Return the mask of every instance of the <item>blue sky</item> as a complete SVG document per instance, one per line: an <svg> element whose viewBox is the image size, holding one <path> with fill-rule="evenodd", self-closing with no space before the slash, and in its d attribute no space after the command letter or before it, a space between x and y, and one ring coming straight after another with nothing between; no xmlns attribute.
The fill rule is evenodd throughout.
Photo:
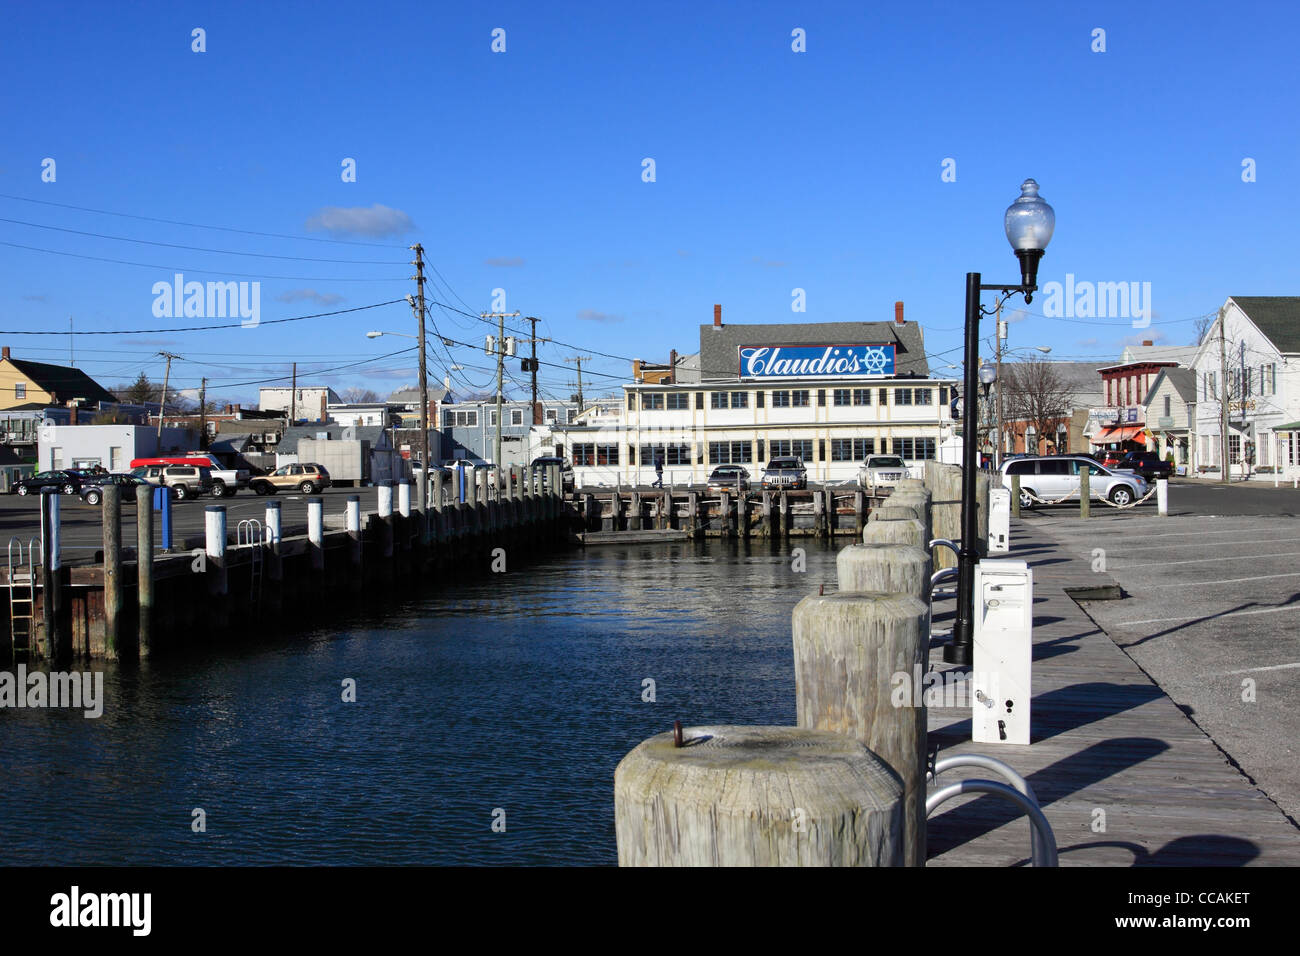
<svg viewBox="0 0 1300 956"><path fill-rule="evenodd" d="M1151 282L1152 325L1136 331L1127 318L1045 319L1040 296L1011 326L1010 346L1052 345L1053 357L1113 359L1126 341L1192 342L1193 320L1231 296L1300 293L1292 228L1299 210L1294 55L1299 14L1285 4L952 4L602 3L351 4L310 3L10 5L0 51L5 120L0 174L0 339L21 357L66 362L70 337L14 335L18 331L87 331L155 330L143 335L76 335L76 363L107 385L163 372L159 348L184 356L171 373L182 388L209 377L210 396L247 401L297 359L300 381L387 390L415 380L412 340L364 337L368 329L415 332L407 305L275 325L269 320L383 302L414 291L406 246L418 240L445 283L430 283L429 297L470 312L488 311L499 287L509 310L542 317L538 332L575 347L541 346L543 393L568 396L573 375L563 358L598 352L663 362L671 348L692 353L717 301L729 322L887 320L900 298L934 353L959 356L965 271L981 270L987 283L1016 280L1018 268L1002 233L1002 214L1026 176L1036 177L1058 220L1039 281ZM190 278L261 281L261 326L220 331L166 332L220 321L155 318L152 286L181 270ZM451 347L457 391L492 387L480 320L432 309L440 334L481 347ZM627 362L596 356L584 377L589 395L627 380ZM272 256L349 260L341 264L261 258L117 241L101 235ZM85 212L83 208L280 235L278 239ZM446 372L448 353L439 345L430 366L435 382ZM807 312L791 313L792 289L806 290ZM341 181L343 158L356 159L357 182ZM193 28L206 30L206 53L191 52ZM793 29L806 30L806 53L791 51ZM493 29L505 29L506 52L491 51ZM55 159L56 181L41 181L44 158ZM1244 159L1255 160L1257 182L1242 182ZM1106 52L1091 51L1095 28L1105 29ZM655 160L656 182L642 182L645 157ZM955 160L956 182L940 179L947 158Z"/></svg>

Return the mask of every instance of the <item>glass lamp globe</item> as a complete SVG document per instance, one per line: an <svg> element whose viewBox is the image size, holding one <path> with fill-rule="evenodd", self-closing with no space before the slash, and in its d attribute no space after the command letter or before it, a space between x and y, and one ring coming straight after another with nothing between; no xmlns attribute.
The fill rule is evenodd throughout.
<svg viewBox="0 0 1300 956"><path fill-rule="evenodd" d="M1022 280L1021 287L1024 292L1026 304L1032 301L1032 293L1036 288L1038 264L1054 232L1055 218L1053 208L1038 195L1039 186L1033 178L1024 181L1021 186L1022 194L1007 209L1004 220L1005 234L1021 264Z"/></svg>
<svg viewBox="0 0 1300 956"><path fill-rule="evenodd" d="M980 366L978 373L978 378L981 384L986 386L990 386L995 382L997 375L996 366L985 364Z"/></svg>

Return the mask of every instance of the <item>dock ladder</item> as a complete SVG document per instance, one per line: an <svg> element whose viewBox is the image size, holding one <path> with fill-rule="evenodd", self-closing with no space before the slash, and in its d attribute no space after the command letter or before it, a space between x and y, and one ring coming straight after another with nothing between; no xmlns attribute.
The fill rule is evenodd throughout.
<svg viewBox="0 0 1300 956"><path fill-rule="evenodd" d="M15 661L19 653L27 654L28 660L35 660L39 652L35 634L35 611L34 602L36 582L36 571L42 554L37 539L32 539L25 545L19 537L11 537L8 546L9 597L11 625L12 651ZM15 562L15 544L18 548Z"/></svg>
<svg viewBox="0 0 1300 956"><path fill-rule="evenodd" d="M263 524L257 519L243 519L237 524L236 547L248 547L250 551L250 601L260 603L262 588Z"/></svg>

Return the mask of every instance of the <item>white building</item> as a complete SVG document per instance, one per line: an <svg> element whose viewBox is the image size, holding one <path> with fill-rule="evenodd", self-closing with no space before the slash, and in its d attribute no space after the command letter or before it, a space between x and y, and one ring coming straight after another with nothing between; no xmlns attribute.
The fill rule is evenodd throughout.
<svg viewBox="0 0 1300 956"><path fill-rule="evenodd" d="M40 428L38 439L38 471L89 468L99 465L114 473L127 472L132 459L162 455L180 455L199 449L198 434L191 429L164 427L160 441L156 427L132 425L50 425Z"/></svg>
<svg viewBox="0 0 1300 956"><path fill-rule="evenodd" d="M950 398L956 379L929 379L922 330L902 318L902 303L896 303L895 321L752 325L722 325L720 306L715 306L714 324L701 326L697 372L686 361L653 382L639 381L624 385L619 418L583 417L578 424L554 427L556 453L571 457L579 485L645 484L655 480L655 459L663 459L665 483L701 483L720 464L741 464L757 480L770 458L793 455L803 459L811 482L856 480L862 459L873 452L901 455L917 472L923 460L936 458L940 441L951 434Z"/></svg>
<svg viewBox="0 0 1300 956"><path fill-rule="evenodd" d="M1197 350L1192 366L1197 381L1193 441L1196 471L1218 475L1222 460L1221 418L1224 400L1229 405L1228 450L1230 473L1237 476L1280 467L1287 476L1300 470L1300 433L1290 430L1300 419L1300 297L1252 297L1230 296Z"/></svg>
<svg viewBox="0 0 1300 956"><path fill-rule="evenodd" d="M299 386L295 389L290 387L260 387L259 392L259 410L264 411L280 411L291 417L291 422L326 422L328 418L328 405L333 404L342 404L341 399L329 386Z"/></svg>

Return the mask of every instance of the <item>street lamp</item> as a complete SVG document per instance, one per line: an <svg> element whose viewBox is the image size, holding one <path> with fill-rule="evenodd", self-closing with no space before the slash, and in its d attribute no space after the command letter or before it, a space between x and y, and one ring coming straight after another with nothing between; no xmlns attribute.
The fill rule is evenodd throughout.
<svg viewBox="0 0 1300 956"><path fill-rule="evenodd" d="M1039 186L1034 179L1026 179L1021 186L1021 195L1008 207L1004 219L1005 233L1020 263L1021 279L1018 285L983 285L980 273L968 273L966 277L964 415L970 416L977 407L977 372L979 357L979 325L983 309L980 303L980 292L990 290L1006 295L1023 294L1027 305L1036 289L1038 265L1054 231L1054 211L1038 194ZM968 419L963 430L963 463L957 604L951 643L944 649L944 660L949 663L968 666L973 663L974 572L978 559L976 498L978 451L978 435Z"/></svg>

